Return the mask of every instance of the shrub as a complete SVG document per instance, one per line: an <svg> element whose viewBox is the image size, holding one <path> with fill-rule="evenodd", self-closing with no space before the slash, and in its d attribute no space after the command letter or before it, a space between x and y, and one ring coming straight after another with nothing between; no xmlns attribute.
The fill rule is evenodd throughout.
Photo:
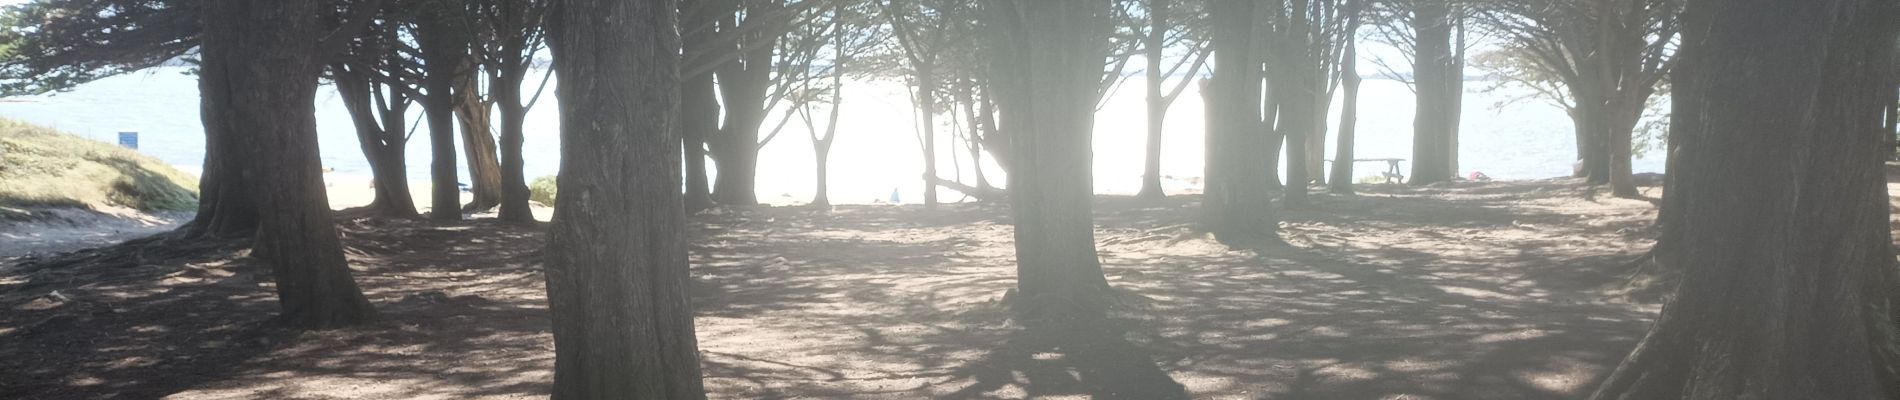
<svg viewBox="0 0 1900 400"><path fill-rule="evenodd" d="M541 203L544 205L552 206L555 202L557 191L557 182L555 176L543 176L535 179L530 183L529 187L531 192L530 197L530 201Z"/></svg>

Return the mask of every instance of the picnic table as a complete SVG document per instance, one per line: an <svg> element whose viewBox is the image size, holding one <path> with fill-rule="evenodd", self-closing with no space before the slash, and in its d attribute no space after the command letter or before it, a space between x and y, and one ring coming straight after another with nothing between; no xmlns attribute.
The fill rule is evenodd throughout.
<svg viewBox="0 0 1900 400"><path fill-rule="evenodd" d="M1355 159L1351 162L1385 162L1388 166L1387 170L1382 172L1382 176L1387 179L1387 183L1402 183L1405 177L1398 163L1405 161L1405 159L1399 158L1374 158L1372 159ZM1327 158L1326 162L1333 162L1335 161Z"/></svg>

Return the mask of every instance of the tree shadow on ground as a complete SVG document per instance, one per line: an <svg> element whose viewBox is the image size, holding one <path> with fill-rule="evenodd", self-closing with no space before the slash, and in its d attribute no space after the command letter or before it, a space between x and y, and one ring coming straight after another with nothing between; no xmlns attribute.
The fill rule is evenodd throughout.
<svg viewBox="0 0 1900 400"><path fill-rule="evenodd" d="M948 399L983 398L994 392L1017 386L1028 397L1086 394L1096 399L1159 400L1189 399L1188 393L1152 360L1149 351L1126 341L1122 327L1133 321L1105 321L1084 324L1032 324L1027 328L1015 330L1001 346L982 359L960 370L975 378L975 384L941 397Z"/></svg>

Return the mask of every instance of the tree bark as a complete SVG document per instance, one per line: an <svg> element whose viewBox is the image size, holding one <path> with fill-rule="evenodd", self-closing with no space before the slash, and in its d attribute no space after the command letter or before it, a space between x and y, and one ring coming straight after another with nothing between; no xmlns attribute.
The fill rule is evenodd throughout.
<svg viewBox="0 0 1900 400"><path fill-rule="evenodd" d="M1596 392L1596 399L1885 399L1900 394L1891 309L1895 281L1886 189L1879 144L1880 91L1892 86L1889 78L1875 66L1892 66L1896 15L1893 2L1870 0L1692 0L1687 7L1679 76L1694 77L1674 91L1679 102L1671 136L1684 135L1671 196L1679 198L1682 283L1647 336Z"/></svg>
<svg viewBox="0 0 1900 400"><path fill-rule="evenodd" d="M502 170L491 125L493 108L482 97L478 79L481 74L473 58L468 57L455 80L456 103L453 111L461 130L463 147L470 179L471 202L462 207L467 211L483 211L500 205L503 196Z"/></svg>
<svg viewBox="0 0 1900 400"><path fill-rule="evenodd" d="M1004 132L1008 130L1015 155L1015 168L1009 175L1019 278L1017 299L1012 305L1026 321L1096 320L1104 316L1106 282L1096 253L1092 219L1091 135L1101 67L1108 50L1109 13L1108 2L1056 2L1037 0L988 0L985 21L996 31L990 33L993 69L992 74Z"/></svg>
<svg viewBox="0 0 1900 400"><path fill-rule="evenodd" d="M505 63L490 85L490 90L496 101L500 122L500 133L499 142L502 197L498 214L499 220L517 223L530 222L535 220L529 201L532 194L527 185L523 147L525 139L525 119L528 111L525 106L522 85L530 68L525 59L520 62Z"/></svg>
<svg viewBox="0 0 1900 400"><path fill-rule="evenodd" d="M460 74L467 56L467 43L455 35L456 28L447 11L434 10L423 13L418 19L415 36L419 44L424 62L424 94L421 101L427 119L432 157L431 171L432 181L430 216L433 220L461 220L459 177L457 171L454 116L455 101L454 92L456 76Z"/></svg>
<svg viewBox="0 0 1900 400"><path fill-rule="evenodd" d="M220 82L208 82L200 73L201 102L201 119L206 135L206 149L200 181L200 194L198 210L193 219L178 230L187 238L234 238L252 236L259 223L258 207L252 195L259 189L252 184L252 179L245 172L253 161L251 152L243 151L236 134L220 128L221 123L231 111L225 106L234 100L224 97L229 95Z"/></svg>
<svg viewBox="0 0 1900 400"><path fill-rule="evenodd" d="M412 218L418 216L413 199L407 184L404 129L405 121L402 115L409 104L398 95L396 101L383 101L389 108L382 107L377 100L378 91L365 66L338 64L331 67L333 82L351 118L357 134L359 146L370 166L375 185L374 196L369 208L375 215L396 218Z"/></svg>
<svg viewBox="0 0 1900 400"><path fill-rule="evenodd" d="M325 193L318 153L314 99L321 68L323 30L318 20L319 2L312 0L257 2L246 0L209 0L204 6L200 74L207 109L225 110L207 119L209 130L230 134L238 148L252 155L242 169L252 185L248 194L259 208L254 254L271 266L285 323L299 328L324 329L353 325L372 319L375 313L350 276Z"/></svg>
<svg viewBox="0 0 1900 400"><path fill-rule="evenodd" d="M1259 166L1262 156L1269 154L1261 127L1259 80L1254 75L1259 70L1253 53L1253 15L1255 7L1253 0L1219 0L1212 4L1213 43L1215 54L1214 75L1202 91L1207 101L1207 124L1205 187L1202 204L1201 225L1223 243L1233 246L1252 246L1276 240L1277 222L1273 213L1267 187L1268 179L1261 178Z"/></svg>
<svg viewBox="0 0 1900 400"><path fill-rule="evenodd" d="M735 16L722 16L721 29L740 36L739 57L725 64L716 71L724 104L725 122L717 136L708 140L718 172L714 185L714 199L721 204L736 206L753 206L759 203L756 193L756 174L760 144L759 131L769 111L764 109L770 84L773 54L779 37L784 34L787 20L773 16L784 7L775 0L751 0L742 2L747 19L742 22Z"/></svg>
<svg viewBox="0 0 1900 400"><path fill-rule="evenodd" d="M1450 42L1452 32L1447 4L1441 0L1428 0L1416 2L1412 21L1415 39L1414 76L1416 83L1416 103L1411 184L1418 185L1452 181L1454 172L1451 168L1450 149L1454 109L1449 101L1454 87L1450 79L1450 60L1453 56Z"/></svg>
<svg viewBox="0 0 1900 400"><path fill-rule="evenodd" d="M919 112L922 118L922 147L924 163L924 173L923 178L925 203L926 207L933 208L937 206L938 202L937 185L933 184L937 178L936 159L935 120L937 104L935 93L939 83L937 77L931 72L935 66L917 66L917 76L919 89L918 96Z"/></svg>
<svg viewBox="0 0 1900 400"><path fill-rule="evenodd" d="M691 305L682 194L680 138L672 125L679 105L680 41L674 22L674 0L562 0L548 19L549 42L557 72L562 141L559 195L548 237L546 276L556 355L553 397L557 400L602 399L703 399L705 395L700 372Z"/></svg>
<svg viewBox="0 0 1900 400"><path fill-rule="evenodd" d="M1329 188L1331 193L1341 195L1354 195L1354 166L1358 93L1362 80L1356 69L1356 39L1357 23L1355 19L1345 36L1346 46L1343 52L1341 68L1342 89L1344 93L1331 179Z"/></svg>
<svg viewBox="0 0 1900 400"><path fill-rule="evenodd" d="M686 171L686 192L685 205L687 212L692 213L712 207L714 203L707 167L707 138L718 137L720 107L713 73L709 71L691 76L682 76L680 118L676 124L681 129ZM680 2L680 17L685 59L707 59L708 55L723 50L712 38L722 14L731 12L722 0L685 0Z"/></svg>
<svg viewBox="0 0 1900 400"><path fill-rule="evenodd" d="M1293 0L1287 3L1291 7L1284 11L1289 25L1283 33L1282 45L1278 47L1279 65L1284 72L1275 76L1285 80L1269 82L1276 87L1275 94L1284 100L1281 104L1280 129L1285 138L1287 163L1286 180L1283 195L1283 206L1306 205L1312 179L1311 150L1308 139L1317 133L1321 83L1317 67L1321 64L1313 59L1310 31L1311 27L1306 15L1308 2L1304 0Z"/></svg>
<svg viewBox="0 0 1900 400"><path fill-rule="evenodd" d="M1146 145L1144 156L1144 171L1142 185L1137 197L1144 200L1157 201L1165 198L1165 193L1161 186L1160 174L1161 152L1165 118L1168 106L1167 98L1163 91L1163 84L1166 77L1162 68L1162 59L1165 55L1165 41L1170 15L1170 0L1147 0L1149 30L1143 39L1147 73L1145 82L1147 105Z"/></svg>

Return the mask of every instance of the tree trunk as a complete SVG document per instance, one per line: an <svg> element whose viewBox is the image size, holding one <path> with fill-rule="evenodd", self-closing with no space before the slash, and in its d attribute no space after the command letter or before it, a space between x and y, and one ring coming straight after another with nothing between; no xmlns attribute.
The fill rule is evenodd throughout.
<svg viewBox="0 0 1900 400"><path fill-rule="evenodd" d="M1617 96L1625 100L1609 103L1606 130L1606 149L1609 174L1607 178L1613 196L1625 198L1637 198L1642 197L1635 185L1633 178L1632 152L1633 144L1633 131L1640 118L1641 108L1641 101L1621 96Z"/></svg>
<svg viewBox="0 0 1900 400"><path fill-rule="evenodd" d="M1260 177L1259 160L1268 153L1261 128L1259 80L1254 77L1258 65L1253 54L1252 16L1255 6L1252 0L1220 0L1213 4L1213 43L1215 54L1214 75L1203 90L1207 105L1207 124L1205 187L1202 204L1201 223L1204 229L1215 234L1217 239L1231 246L1251 246L1275 240L1277 225L1268 193L1267 180Z"/></svg>
<svg viewBox="0 0 1900 400"><path fill-rule="evenodd" d="M1358 93L1362 80L1356 69L1356 38L1357 24L1356 20L1346 32L1346 46L1343 52L1341 70L1342 88L1344 94L1329 192L1340 195L1354 195L1354 170L1356 123Z"/></svg>
<svg viewBox="0 0 1900 400"><path fill-rule="evenodd" d="M1451 27L1448 7L1443 1L1429 0L1416 3L1412 21L1415 39L1415 55L1414 75L1416 82L1416 103L1411 184L1418 185L1452 181L1454 172L1451 168L1450 147L1453 107L1449 102L1454 86L1450 79L1451 39Z"/></svg>
<svg viewBox="0 0 1900 400"><path fill-rule="evenodd" d="M553 399L704 399L700 370L691 305L681 182L681 144L673 123L679 104L679 37L674 25L674 0L563 0L548 18L548 40L557 72L562 148L560 187L546 249L546 279L556 352Z"/></svg>
<svg viewBox="0 0 1900 400"><path fill-rule="evenodd" d="M499 161L491 123L492 106L483 100L478 82L479 72L478 65L469 57L457 75L455 93L457 100L454 110L461 129L463 146L467 161L472 199L463 209L469 211L483 211L500 205L502 198L502 168Z"/></svg>
<svg viewBox="0 0 1900 400"><path fill-rule="evenodd" d="M531 222L535 220L529 201L532 194L527 185L523 147L525 139L525 119L528 111L525 107L522 85L529 70L529 64L524 60L518 63L506 63L489 88L496 101L500 119L500 135L499 142L502 194L498 218L503 221L516 223Z"/></svg>
<svg viewBox="0 0 1900 400"><path fill-rule="evenodd" d="M742 1L747 19L742 23L733 16L722 16L722 30L740 36L739 58L727 63L716 71L724 104L725 124L716 137L707 140L719 170L714 185L714 199L720 203L733 206L753 206L759 203L756 193L756 174L759 150L759 131L768 111L764 109L770 84L772 61L778 37L783 36L785 20L771 16L779 6L775 1Z"/></svg>
<svg viewBox="0 0 1900 400"><path fill-rule="evenodd" d="M1675 87L1675 96L1691 108L1678 107L1671 136L1685 135L1671 197L1680 197L1682 284L1647 336L1594 394L1599 399L1887 399L1899 394L1891 306L1895 281L1887 199L1878 135L1879 91L1892 86L1885 73L1872 66L1893 65L1895 4L1876 0L1693 0L1685 13L1679 75L1693 77L1688 87Z"/></svg>
<svg viewBox="0 0 1900 400"><path fill-rule="evenodd" d="M459 177L457 171L454 119L455 98L453 92L456 78L464 67L463 61L467 55L467 44L455 35L456 28L445 10L426 13L418 19L415 35L420 47L424 61L424 94L421 101L427 120L433 161L431 165L432 186L430 215L433 220L461 220Z"/></svg>
<svg viewBox="0 0 1900 400"><path fill-rule="evenodd" d="M918 82L918 102L922 119L922 147L924 163L924 173L923 178L925 203L926 207L933 208L938 204L937 186L934 182L938 176L936 166L935 118L937 105L935 94L938 84L938 80L932 72L934 66L916 65Z"/></svg>
<svg viewBox="0 0 1900 400"><path fill-rule="evenodd" d="M1446 93L1447 121L1447 135L1446 144L1448 169L1454 180L1460 176L1460 141L1462 114L1462 102L1464 91L1465 48L1467 47L1465 17L1460 11L1457 15L1453 16L1455 33L1449 64L1447 71L1447 82L1450 86Z"/></svg>
<svg viewBox="0 0 1900 400"><path fill-rule="evenodd" d="M1271 82L1276 88L1276 95L1282 95L1280 126L1285 137L1287 164L1287 178L1283 196L1283 206L1306 205L1312 179L1311 150L1308 140L1317 133L1320 90L1319 64L1312 56L1306 0L1293 0L1288 3L1291 8L1286 10L1290 24L1280 47L1280 65L1285 72L1276 76L1287 80Z"/></svg>
<svg viewBox="0 0 1900 400"><path fill-rule="evenodd" d="M258 207L253 196L258 189L246 172L253 160L251 152L242 150L236 133L220 129L220 124L231 111L224 106L234 100L223 97L229 94L216 82L207 81L200 72L201 104L201 121L206 133L206 149L200 181L198 210L193 219L178 230L187 238L234 238L252 236L259 223Z"/></svg>
<svg viewBox="0 0 1900 400"><path fill-rule="evenodd" d="M395 218L412 218L418 215L406 181L406 171L404 118L400 116L407 106L406 101L388 102L391 109L385 110L375 102L375 85L365 71L356 66L337 64L331 68L334 84L352 120L357 135L359 146L370 166L375 187L373 200L368 209L376 215ZM392 113L398 117L387 119Z"/></svg>
<svg viewBox="0 0 1900 400"><path fill-rule="evenodd" d="M1163 143L1164 122L1169 104L1163 90L1163 84L1166 77L1162 68L1162 60L1165 55L1165 38L1170 16L1169 12L1170 0L1147 0L1150 26L1143 43L1146 61L1146 74L1147 123L1144 171L1142 185L1137 197L1144 200L1157 201L1164 199L1166 195L1161 186L1160 174L1161 150Z"/></svg>
<svg viewBox="0 0 1900 400"><path fill-rule="evenodd" d="M258 222L254 253L271 266L284 323L301 328L324 329L358 324L374 318L374 311L351 278L326 197L318 152L314 99L321 68L320 38L324 37L318 18L319 2L312 0L257 2L246 0L211 0L204 5L200 74L207 109L226 110L206 120L213 131L231 134L237 147L252 155L243 169L254 185L249 193L258 207Z"/></svg>
<svg viewBox="0 0 1900 400"><path fill-rule="evenodd" d="M1249 89L1260 93L1251 95L1250 101L1260 106L1259 118L1253 126L1260 131L1256 140L1263 142L1259 147L1266 157L1259 157L1247 162L1258 165L1250 166L1249 170L1265 170L1256 179L1261 180L1269 191L1283 189L1281 165L1284 151L1285 131L1280 127L1282 111L1286 108L1287 89L1276 85L1287 81L1284 68L1273 68L1269 59L1266 69L1255 73L1260 76L1252 78L1264 82L1264 89ZM1271 53L1271 46L1260 50L1261 58ZM1254 40L1271 40L1270 36Z"/></svg>
<svg viewBox="0 0 1900 400"><path fill-rule="evenodd" d="M714 203L707 168L707 139L718 137L720 110L713 73L709 71L689 76L682 76L680 118L676 123L682 134L686 173L686 189L685 206L688 213L694 213L712 207ZM722 13L731 11L717 0L686 0L680 2L680 19L685 59L705 59L722 49L712 39Z"/></svg>
<svg viewBox="0 0 1900 400"><path fill-rule="evenodd" d="M1106 283L1095 248L1092 218L1091 134L1102 62L1108 51L1109 8L1106 2L1056 2L1037 0L990 0L986 5L986 20L993 29L989 45L994 53L992 74L1004 130L1010 133L1016 168L1009 175L1019 277L1016 301L1012 304L1025 321L1095 320L1104 316Z"/></svg>

